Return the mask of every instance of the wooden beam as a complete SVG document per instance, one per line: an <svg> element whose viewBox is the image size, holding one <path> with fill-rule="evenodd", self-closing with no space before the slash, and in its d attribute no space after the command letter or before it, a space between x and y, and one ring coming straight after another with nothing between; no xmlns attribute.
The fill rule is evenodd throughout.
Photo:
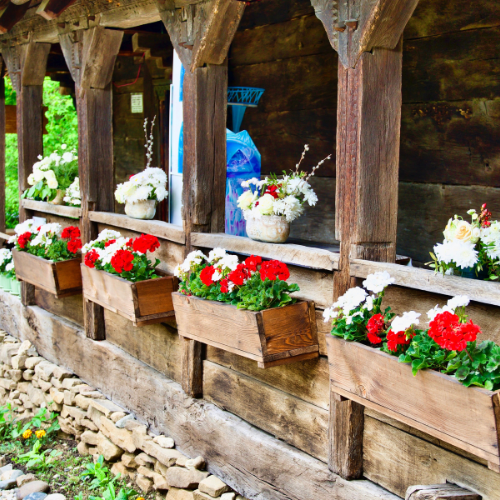
<svg viewBox="0 0 500 500"><path fill-rule="evenodd" d="M27 11L30 5L29 1L21 5L17 5L11 2L7 3L3 8L0 8L0 33L4 34L11 30L11 29L17 22L21 20Z"/></svg>
<svg viewBox="0 0 500 500"><path fill-rule="evenodd" d="M97 225L91 221L89 213L94 210L112 212L114 208L113 134L112 127L112 93L110 83L115 61L123 38L123 32L96 27L91 29L60 35L60 41L62 50L76 86L79 145L79 176L82 195L81 216L82 239L85 243L97 237ZM84 299L84 314L85 330L88 337L97 340L104 340L105 334L104 309L96 303Z"/></svg>
<svg viewBox="0 0 500 500"><path fill-rule="evenodd" d="M455 485L446 483L447 484L433 485L418 485L409 487L406 493L405 500L481 500L481 496L468 490Z"/></svg>
<svg viewBox="0 0 500 500"><path fill-rule="evenodd" d="M55 19L65 10L76 2L76 0L42 0L42 1L36 12L40 16L47 20L51 20Z"/></svg>
<svg viewBox="0 0 500 500"><path fill-rule="evenodd" d="M176 0L157 0L158 9L162 20L166 27L173 45L185 68L193 71L207 64L223 64L227 56L229 48L243 14L245 6L243 2L236 2L232 0L204 0L193 5L184 5L180 9Z"/></svg>
<svg viewBox="0 0 500 500"><path fill-rule="evenodd" d="M22 207L33 212L40 212L48 214L56 215L62 217L79 218L81 214L81 209L77 207L66 206L62 205L54 205L50 203L39 201L32 200L28 199L23 199L21 202Z"/></svg>
<svg viewBox="0 0 500 500"><path fill-rule="evenodd" d="M4 61L0 57L0 232L5 232L6 228L6 209L5 186L6 188L5 179L5 164L6 156L5 158L6 146L6 119L5 96L5 80L4 82L5 65Z"/></svg>
<svg viewBox="0 0 500 500"><path fill-rule="evenodd" d="M17 95L16 110L17 114L18 155L19 203L20 207L19 214L20 223L29 218L32 212L23 208L21 201L21 195L29 187L28 178L32 171L33 164L38 161L38 156L43 153L43 83L45 76L48 57L51 45L32 42L2 49L2 54ZM35 286L22 282L21 287L21 298L24 305L34 304L35 296Z"/></svg>

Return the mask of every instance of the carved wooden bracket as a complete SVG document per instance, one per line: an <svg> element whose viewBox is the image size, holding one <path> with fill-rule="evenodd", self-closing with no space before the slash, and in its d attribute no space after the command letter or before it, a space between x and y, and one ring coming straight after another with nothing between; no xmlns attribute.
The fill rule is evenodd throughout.
<svg viewBox="0 0 500 500"><path fill-rule="evenodd" d="M47 61L51 45L46 43L37 43L31 41L25 44L2 48L2 55L5 61L13 85L18 93L22 86L42 86L45 77Z"/></svg>
<svg viewBox="0 0 500 500"><path fill-rule="evenodd" d="M156 0L161 18L168 32L174 47L185 68L192 71L207 64L222 64L227 56L228 50L245 9L244 3L233 0L205 0L199 3L186 5L177 9L173 0Z"/></svg>
<svg viewBox="0 0 500 500"><path fill-rule="evenodd" d="M114 64L122 42L124 31L108 30L102 27L94 27L87 30L82 30L65 33L59 36L61 48L72 77L79 88L84 89L105 89L111 82Z"/></svg>
<svg viewBox="0 0 500 500"><path fill-rule="evenodd" d="M363 52L369 52L375 47L379 48L394 49L397 45L407 24L420 0L311 0L317 16L322 22L328 35L331 45L338 53L343 66L354 68Z"/></svg>

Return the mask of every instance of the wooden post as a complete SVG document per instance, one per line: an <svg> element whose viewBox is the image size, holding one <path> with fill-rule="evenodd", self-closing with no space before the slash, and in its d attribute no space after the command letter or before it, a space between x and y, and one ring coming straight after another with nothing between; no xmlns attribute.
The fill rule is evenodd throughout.
<svg viewBox="0 0 500 500"><path fill-rule="evenodd" d="M79 147L79 174L82 197L82 215L81 224L83 241L87 242L97 237L97 225L90 221L89 214L92 210L114 212L114 186L111 79L116 58L122 42L123 32L95 27L90 29L60 35L61 48L76 85ZM84 319L86 335L95 340L105 340L104 308L92 302L84 299Z"/></svg>
<svg viewBox="0 0 500 500"><path fill-rule="evenodd" d="M183 219L186 236L186 253L192 251L191 234L195 232L224 232L225 222L226 141L227 94L227 53L244 11L244 3L231 0L211 0L201 9L194 5L188 5L176 9L173 1L167 0L157 0L158 8L173 45L185 69L183 93L184 138L183 171ZM186 394L195 397L202 397L202 382L203 352L202 345L196 341L183 339L182 387Z"/></svg>
<svg viewBox="0 0 500 500"><path fill-rule="evenodd" d="M38 161L38 156L43 153L43 83L45 76L48 56L51 44L30 42L26 44L3 49L2 54L7 66L12 82L17 94L16 98L17 120L19 196L29 187L27 180L32 170L33 164ZM35 304L35 286L22 282L21 287L21 300L24 306ZM21 223L32 215L21 206L21 197L19 215Z"/></svg>
<svg viewBox="0 0 500 500"><path fill-rule="evenodd" d="M6 123L5 100L5 80L4 82L5 65L4 61L0 57L0 201L0 232L6 233L6 204L5 189L6 185L5 178L5 163L6 159L5 155L6 145Z"/></svg>

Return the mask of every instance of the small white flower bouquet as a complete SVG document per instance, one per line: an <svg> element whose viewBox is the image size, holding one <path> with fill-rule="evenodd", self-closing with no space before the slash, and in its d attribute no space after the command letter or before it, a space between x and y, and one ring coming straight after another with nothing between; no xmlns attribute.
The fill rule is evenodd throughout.
<svg viewBox="0 0 500 500"><path fill-rule="evenodd" d="M65 192L78 176L78 158L75 151L65 151L60 155L56 150L47 157L38 156L39 161L33 165L33 171L28 178L28 183L32 186L24 192L22 197L41 201L48 201L59 204L63 201L63 197ZM64 151L67 147L64 143L60 149Z"/></svg>
<svg viewBox="0 0 500 500"><path fill-rule="evenodd" d="M146 151L147 164L145 170L137 174L130 176L128 181L118 185L114 195L119 204L125 204L125 212L132 217L142 219L152 219L155 213L156 204L166 199L168 195L167 188L167 175L161 168L150 167L152 161L153 153L153 129L156 116L152 122L149 137L147 131L147 118L145 119L144 128L146 141L145 145Z"/></svg>
<svg viewBox="0 0 500 500"><path fill-rule="evenodd" d="M443 243L439 243L434 246L434 252L429 253L433 260L427 264L444 275L459 275L472 278L477 277L488 280L498 280L500 276L500 222L491 220L491 214L484 203L479 214L473 208L467 212L471 217L470 223L457 216L450 218L443 233L444 237Z"/></svg>
<svg viewBox="0 0 500 500"><path fill-rule="evenodd" d="M81 194L80 190L79 177L76 177L72 184L67 188L63 201L68 205L76 207L81 207Z"/></svg>
<svg viewBox="0 0 500 500"><path fill-rule="evenodd" d="M289 224L304 213L304 205L314 206L318 200L317 196L308 181L315 172L331 155L322 160L315 166L310 174L299 170L300 165L310 147L306 144L301 158L295 170L279 178L274 175L261 180L255 178L241 183L242 187L247 188L238 199L238 206L243 212L245 219L254 218L259 219L265 216L283 216Z"/></svg>

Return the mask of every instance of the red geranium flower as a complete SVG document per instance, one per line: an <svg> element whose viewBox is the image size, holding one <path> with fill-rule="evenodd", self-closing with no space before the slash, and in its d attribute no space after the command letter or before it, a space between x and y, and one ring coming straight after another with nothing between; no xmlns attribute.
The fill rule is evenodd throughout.
<svg viewBox="0 0 500 500"><path fill-rule="evenodd" d="M211 286L214 282L212 279L212 277L216 269L212 266L208 266L202 270L200 274L200 278L203 284L207 286Z"/></svg>
<svg viewBox="0 0 500 500"><path fill-rule="evenodd" d="M21 249L24 249L29 241L32 235L32 233L30 232L25 232L18 237L18 243Z"/></svg>
<svg viewBox="0 0 500 500"><path fill-rule="evenodd" d="M75 238L77 239L72 239L68 242L67 247L69 252L76 254L82 247L82 242L80 238Z"/></svg>
<svg viewBox="0 0 500 500"><path fill-rule="evenodd" d="M224 293L228 293L229 291L228 284L228 280L227 278L223 278L220 283L221 287L221 292Z"/></svg>
<svg viewBox="0 0 500 500"><path fill-rule="evenodd" d="M84 261L86 266L94 269L96 261L99 259L99 254L97 253L95 249L93 249L85 255L85 257Z"/></svg>
<svg viewBox="0 0 500 500"><path fill-rule="evenodd" d="M267 278L273 281L279 279L285 281L289 278L290 274L287 265L279 261L275 260L270 261L263 262L260 271L261 279L263 282Z"/></svg>
<svg viewBox="0 0 500 500"><path fill-rule="evenodd" d="M415 335L413 332L408 339L405 331L394 332L390 329L387 335L387 347L390 351L397 352L398 345L409 345L412 339Z"/></svg>
<svg viewBox="0 0 500 500"><path fill-rule="evenodd" d="M117 273L121 273L125 271L128 272L134 268L132 263L134 259L134 255L130 251L126 250L119 249L114 255L111 260L111 264Z"/></svg>
<svg viewBox="0 0 500 500"><path fill-rule="evenodd" d="M379 313L372 316L367 324L368 335L368 340L373 344L378 344L382 342L382 339L377 335L384 330L385 326L385 321L383 315Z"/></svg>
<svg viewBox="0 0 500 500"><path fill-rule="evenodd" d="M257 266L261 264L263 259L259 256L250 255L244 262L245 267L250 271L253 272L257 271Z"/></svg>
<svg viewBox="0 0 500 500"><path fill-rule="evenodd" d="M149 235L142 235L133 241L133 250L140 253L144 254L148 251L153 252L158 248L159 248L160 244L158 240L155 236Z"/></svg>
<svg viewBox="0 0 500 500"><path fill-rule="evenodd" d="M71 226L63 229L61 236L64 239L75 239L80 238L81 234L79 227Z"/></svg>
<svg viewBox="0 0 500 500"><path fill-rule="evenodd" d="M236 286L240 286L244 284L245 280L248 278L248 274L246 270L242 264L239 264L236 270L232 271L228 276L229 280L231 280Z"/></svg>
<svg viewBox="0 0 500 500"><path fill-rule="evenodd" d="M133 244L133 238L131 238L127 241L126 245L127 247L132 248ZM115 239L114 241L116 241Z"/></svg>
<svg viewBox="0 0 500 500"><path fill-rule="evenodd" d="M116 239L112 239L105 242L105 248L106 248L116 242Z"/></svg>
<svg viewBox="0 0 500 500"><path fill-rule="evenodd" d="M458 315L446 311L437 315L429 324L430 328L428 333L431 338L442 347L449 350L458 351L462 351L466 349L468 342L477 340L477 335L481 332L480 327L476 325L471 321L468 323L460 323Z"/></svg>

